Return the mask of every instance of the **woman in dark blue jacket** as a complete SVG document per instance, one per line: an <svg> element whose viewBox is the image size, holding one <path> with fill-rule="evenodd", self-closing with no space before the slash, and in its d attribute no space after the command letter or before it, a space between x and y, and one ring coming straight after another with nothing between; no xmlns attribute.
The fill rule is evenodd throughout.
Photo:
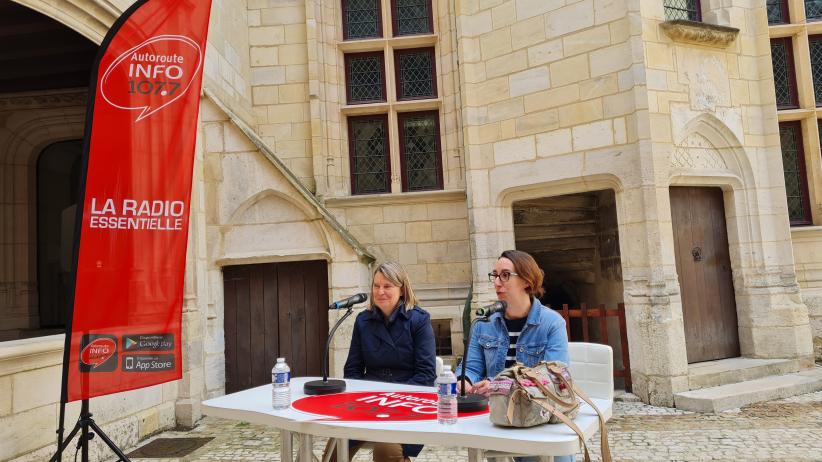
<svg viewBox="0 0 822 462"><path fill-rule="evenodd" d="M433 386L436 379L436 362L434 334L429 314L418 306L407 274L401 265L395 262L386 262L377 267L372 276L370 307L359 314L356 318L348 357L344 367L344 377L349 378L429 386ZM401 462L417 456L422 449L422 445L415 445L391 443L375 443L373 458L374 462ZM363 443L350 441L349 461Z"/></svg>

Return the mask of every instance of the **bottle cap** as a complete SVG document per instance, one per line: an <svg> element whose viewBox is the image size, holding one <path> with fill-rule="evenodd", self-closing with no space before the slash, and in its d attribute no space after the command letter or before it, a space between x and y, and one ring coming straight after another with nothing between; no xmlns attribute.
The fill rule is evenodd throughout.
<svg viewBox="0 0 822 462"><path fill-rule="evenodd" d="M280 363L285 362L285 358L280 357L278 358L277 358L276 362Z"/></svg>

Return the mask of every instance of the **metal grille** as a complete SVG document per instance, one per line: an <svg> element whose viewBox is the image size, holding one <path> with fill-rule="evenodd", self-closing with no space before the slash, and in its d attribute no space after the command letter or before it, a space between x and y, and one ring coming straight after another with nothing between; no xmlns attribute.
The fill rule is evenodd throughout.
<svg viewBox="0 0 822 462"><path fill-rule="evenodd" d="M431 33L432 29L430 20L431 16L430 7L431 9L431 0L395 0L394 22L395 26L394 31L395 36L409 35Z"/></svg>
<svg viewBox="0 0 822 462"><path fill-rule="evenodd" d="M406 99L428 97L435 97L434 82L434 67L433 63L434 59L432 51L427 50L416 52L408 52L398 53L399 79L399 83L398 88L399 92L398 99Z"/></svg>
<svg viewBox="0 0 822 462"><path fill-rule="evenodd" d="M362 194L388 192L389 179L388 146L386 123L384 118L349 119L352 151L352 158L353 194Z"/></svg>
<svg viewBox="0 0 822 462"><path fill-rule="evenodd" d="M805 0L806 20L818 20L822 19L822 0Z"/></svg>
<svg viewBox="0 0 822 462"><path fill-rule="evenodd" d="M405 172L406 191L412 191L438 189L440 184L439 151L439 134L437 128L436 113L417 116L408 116L401 119L402 137Z"/></svg>
<svg viewBox="0 0 822 462"><path fill-rule="evenodd" d="M816 106L822 106L822 36L812 36L809 41L810 53L811 60Z"/></svg>
<svg viewBox="0 0 822 462"><path fill-rule="evenodd" d="M381 37L379 0L346 0L344 3L346 24L345 35L345 39L356 39L376 37Z"/></svg>
<svg viewBox="0 0 822 462"><path fill-rule="evenodd" d="M807 199L804 186L803 171L800 162L804 162L801 150L801 136L798 125L780 125L780 137L786 193L789 217L791 222L804 222L809 221L806 215L806 203Z"/></svg>
<svg viewBox="0 0 822 462"><path fill-rule="evenodd" d="M795 106L795 90L792 75L791 62L789 58L789 50L790 42L783 40L773 40L771 44L772 62L774 78L776 101L778 107L790 107Z"/></svg>
<svg viewBox="0 0 822 462"><path fill-rule="evenodd" d="M769 24L776 24L789 23L787 7L783 0L766 0L766 4Z"/></svg>
<svg viewBox="0 0 822 462"><path fill-rule="evenodd" d="M680 20L701 21L701 10L699 0L664 0L664 11L666 20Z"/></svg>
<svg viewBox="0 0 822 462"><path fill-rule="evenodd" d="M383 62L379 56L373 55L368 56L349 56L347 64L348 88L349 102L354 103L384 101L385 97L383 85Z"/></svg>

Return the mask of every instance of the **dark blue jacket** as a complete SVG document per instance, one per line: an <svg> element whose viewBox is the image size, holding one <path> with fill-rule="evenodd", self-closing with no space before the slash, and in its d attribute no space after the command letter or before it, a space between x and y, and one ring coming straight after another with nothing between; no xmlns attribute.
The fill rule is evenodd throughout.
<svg viewBox="0 0 822 462"><path fill-rule="evenodd" d="M416 306L407 310L404 303L400 302L400 306L393 312L386 323L382 312L378 309L361 311L356 318L348 357L344 367L344 377L349 378L429 386L433 386L436 379L435 341L429 313Z"/></svg>
<svg viewBox="0 0 822 462"><path fill-rule="evenodd" d="M429 313L417 306L407 310L403 302L389 317L387 322L379 309L361 311L356 318L348 357L344 367L344 377L349 378L429 386L433 386L436 379L436 366L435 341ZM423 445L402 444L404 457L416 457L422 451Z"/></svg>

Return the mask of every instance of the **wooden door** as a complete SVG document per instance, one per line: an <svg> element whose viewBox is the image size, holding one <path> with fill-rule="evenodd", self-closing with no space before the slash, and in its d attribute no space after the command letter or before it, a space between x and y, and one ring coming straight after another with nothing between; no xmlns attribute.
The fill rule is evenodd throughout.
<svg viewBox="0 0 822 462"><path fill-rule="evenodd" d="M670 187L670 196L675 248L676 266L680 284L688 363L692 363L740 356L736 308L731 266L730 261L722 190L718 188Z"/></svg>
<svg viewBox="0 0 822 462"><path fill-rule="evenodd" d="M296 262L230 266L224 268L224 285L226 392L229 393L269 383L271 379L270 372L277 357L285 357L293 376L322 375L321 363L328 332L328 303L327 265L325 261L303 261Z"/></svg>

